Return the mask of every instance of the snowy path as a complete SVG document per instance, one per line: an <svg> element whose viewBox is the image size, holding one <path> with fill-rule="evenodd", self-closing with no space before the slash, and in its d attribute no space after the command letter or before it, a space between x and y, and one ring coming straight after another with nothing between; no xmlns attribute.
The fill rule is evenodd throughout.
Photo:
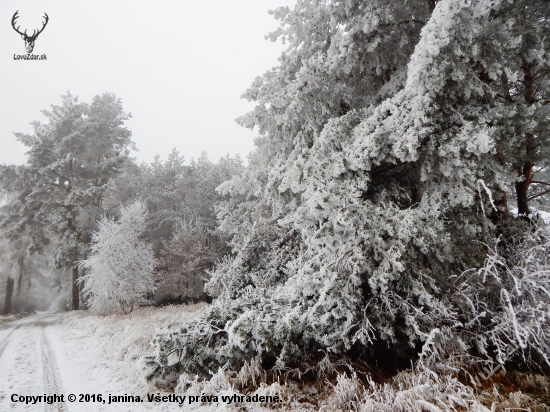
<svg viewBox="0 0 550 412"><path fill-rule="evenodd" d="M0 357L1 357L6 347L10 340L11 335L21 326L20 325L6 329L9 331L5 333L1 341L0 342Z"/></svg>
<svg viewBox="0 0 550 412"><path fill-rule="evenodd" d="M42 327L41 341L42 361L43 383L44 393L49 394L61 394L64 392L61 383L60 372L57 363L54 351L46 333L44 324ZM66 412L67 408L65 402L59 402L54 404L46 404L45 408L47 412Z"/></svg>
<svg viewBox="0 0 550 412"><path fill-rule="evenodd" d="M63 315L46 313L34 315L6 324L0 332L0 411L76 412L81 411L159 411L182 410L174 405L158 405L146 403L139 404L129 403L108 404L108 394L121 395L132 393L121 391L120 383L113 382L108 365L104 362L86 355L87 349L94 345L93 336L87 341L77 336L72 336L71 331L59 326L59 319ZM19 396L59 395L64 394L64 401L51 404L43 402L25 404L25 401L13 402L11 397L15 394ZM78 402L67 402L67 396L72 393L77 396L96 393L107 399L105 404Z"/></svg>
<svg viewBox="0 0 550 412"><path fill-rule="evenodd" d="M45 327L58 315L46 314L35 315L4 325L5 328L0 335L0 410L5 411L11 410L32 411L54 411L63 412L67 411L62 403L49 405L39 404L34 405L11 401L12 395L42 395L46 393L62 393L61 383L53 351L48 342Z"/></svg>

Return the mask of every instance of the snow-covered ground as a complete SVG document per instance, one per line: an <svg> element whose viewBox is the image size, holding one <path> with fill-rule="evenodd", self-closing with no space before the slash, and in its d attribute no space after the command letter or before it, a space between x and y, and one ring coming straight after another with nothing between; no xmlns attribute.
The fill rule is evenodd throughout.
<svg viewBox="0 0 550 412"><path fill-rule="evenodd" d="M182 411L176 403L167 402L157 403L109 403L109 395L137 395L146 400L146 393L157 393L148 387L141 374L139 358L151 353L150 341L157 328L167 321L186 320L198 315L207 305L196 305L159 308L139 308L129 315L95 316L85 311L61 314L43 313L0 324L0 411L114 411L118 412L151 411ZM17 396L64 395L64 402L50 405L43 402L26 404L12 401L13 394ZM103 402L79 402L80 395L102 395ZM70 393L77 396L76 402L68 402L67 398Z"/></svg>

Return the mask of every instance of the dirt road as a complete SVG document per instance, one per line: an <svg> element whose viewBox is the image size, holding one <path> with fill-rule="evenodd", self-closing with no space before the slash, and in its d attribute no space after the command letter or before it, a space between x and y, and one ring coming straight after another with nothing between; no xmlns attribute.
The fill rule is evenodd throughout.
<svg viewBox="0 0 550 412"><path fill-rule="evenodd" d="M62 320L64 314L42 313L0 325L0 412L18 411L49 412L125 412L158 411L169 412L187 410L174 403L149 403L143 392L136 389L135 380L141 378L134 372L136 359L132 361L132 369L126 361L109 360L100 348L104 344L103 339L124 339L125 334L114 331L112 336L104 337L96 336L89 326L82 329L68 327ZM110 404L110 396L139 395L143 401L139 403L125 400ZM63 396L63 400L48 403L46 397L54 395ZM147 342L152 335L152 331L142 334ZM77 401L69 402L68 395L74 395ZM82 396L88 396L88 402L82 401ZM86 319L80 319L82 325L86 325ZM97 401L98 396L102 396L101 401ZM142 321L147 322L147 316Z"/></svg>
<svg viewBox="0 0 550 412"><path fill-rule="evenodd" d="M69 412L64 402L48 403L42 402L28 403L19 401L26 396L35 396L47 394L63 394L63 389L55 353L48 337L48 326L54 322L59 315L55 314L46 313L33 315L5 325L0 334L0 410L5 411L12 409L26 411Z"/></svg>

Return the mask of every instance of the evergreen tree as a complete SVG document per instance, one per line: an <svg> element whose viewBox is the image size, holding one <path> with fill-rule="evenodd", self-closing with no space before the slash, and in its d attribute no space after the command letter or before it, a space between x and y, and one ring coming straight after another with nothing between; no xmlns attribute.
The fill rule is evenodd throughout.
<svg viewBox="0 0 550 412"><path fill-rule="evenodd" d="M58 234L61 239L57 252L57 265L71 268L72 290L72 309L79 309L78 272L78 261L85 256L90 240L90 233L101 212L109 180L120 173L123 165L127 162L129 151L135 147L130 138L131 132L124 127L124 122L131 116L123 112L121 102L112 94L107 93L93 98L91 104L78 103L78 99L68 94L63 97L62 104L42 113L48 118L45 123L33 122L34 135L16 133L18 140L29 147L27 165L20 167L3 167L4 183L10 179L22 195L5 222L9 221L14 233L26 225L43 238L46 232Z"/></svg>
<svg viewBox="0 0 550 412"><path fill-rule="evenodd" d="M445 331L448 340L464 348L478 347L481 354L500 342L475 320L484 312L467 310L457 278L465 269L483 266L487 254L481 244L489 244L500 234L512 236L514 225L506 199L517 197L517 213L529 221L528 202L541 194L530 192L530 187L549 183L531 178L535 165L542 171L548 170L550 82L548 37L550 21L548 2L541 0L483 1L314 1L300 0L292 12L285 7L274 12L283 24L271 37L289 41L289 49L280 57L280 66L257 79L244 96L257 102L255 110L239 120L244 126L260 129L256 151L245 174L219 186L222 193L230 196L220 210L221 228L233 236L234 258L219 265L207 287L218 295L211 309L196 321L171 327L156 336L158 373L167 374L182 370L203 374L227 363L236 370L252 358L260 358L266 367L288 368L321 349L340 355L358 354L388 345L395 355L414 359L435 331ZM501 301L490 299L483 303L495 315L505 310ZM548 346L533 339L523 347L531 346L548 358ZM168 364L166 355L178 349L180 362Z"/></svg>

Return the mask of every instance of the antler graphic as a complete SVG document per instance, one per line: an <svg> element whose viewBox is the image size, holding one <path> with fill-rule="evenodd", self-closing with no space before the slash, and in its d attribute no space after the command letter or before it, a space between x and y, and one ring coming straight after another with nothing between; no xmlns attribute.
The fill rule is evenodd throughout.
<svg viewBox="0 0 550 412"><path fill-rule="evenodd" d="M19 16L18 15L18 11L16 11L12 18L12 26L17 33L21 35L25 42L27 53L32 53L34 47L34 43L39 34L43 31L47 24L49 20L48 14L44 13L45 23L44 21L41 29L37 31L33 29L33 34L30 36L27 35L27 29L24 33L19 30L20 25L16 28L15 23L16 25L16 20Z"/></svg>
<svg viewBox="0 0 550 412"><path fill-rule="evenodd" d="M11 21L12 26L16 32L20 34L22 36L26 36L26 30L25 33L20 32L19 29L20 26L19 25L16 29L15 24L15 22L18 17L18 11L16 11L12 18L12 23Z"/></svg>

